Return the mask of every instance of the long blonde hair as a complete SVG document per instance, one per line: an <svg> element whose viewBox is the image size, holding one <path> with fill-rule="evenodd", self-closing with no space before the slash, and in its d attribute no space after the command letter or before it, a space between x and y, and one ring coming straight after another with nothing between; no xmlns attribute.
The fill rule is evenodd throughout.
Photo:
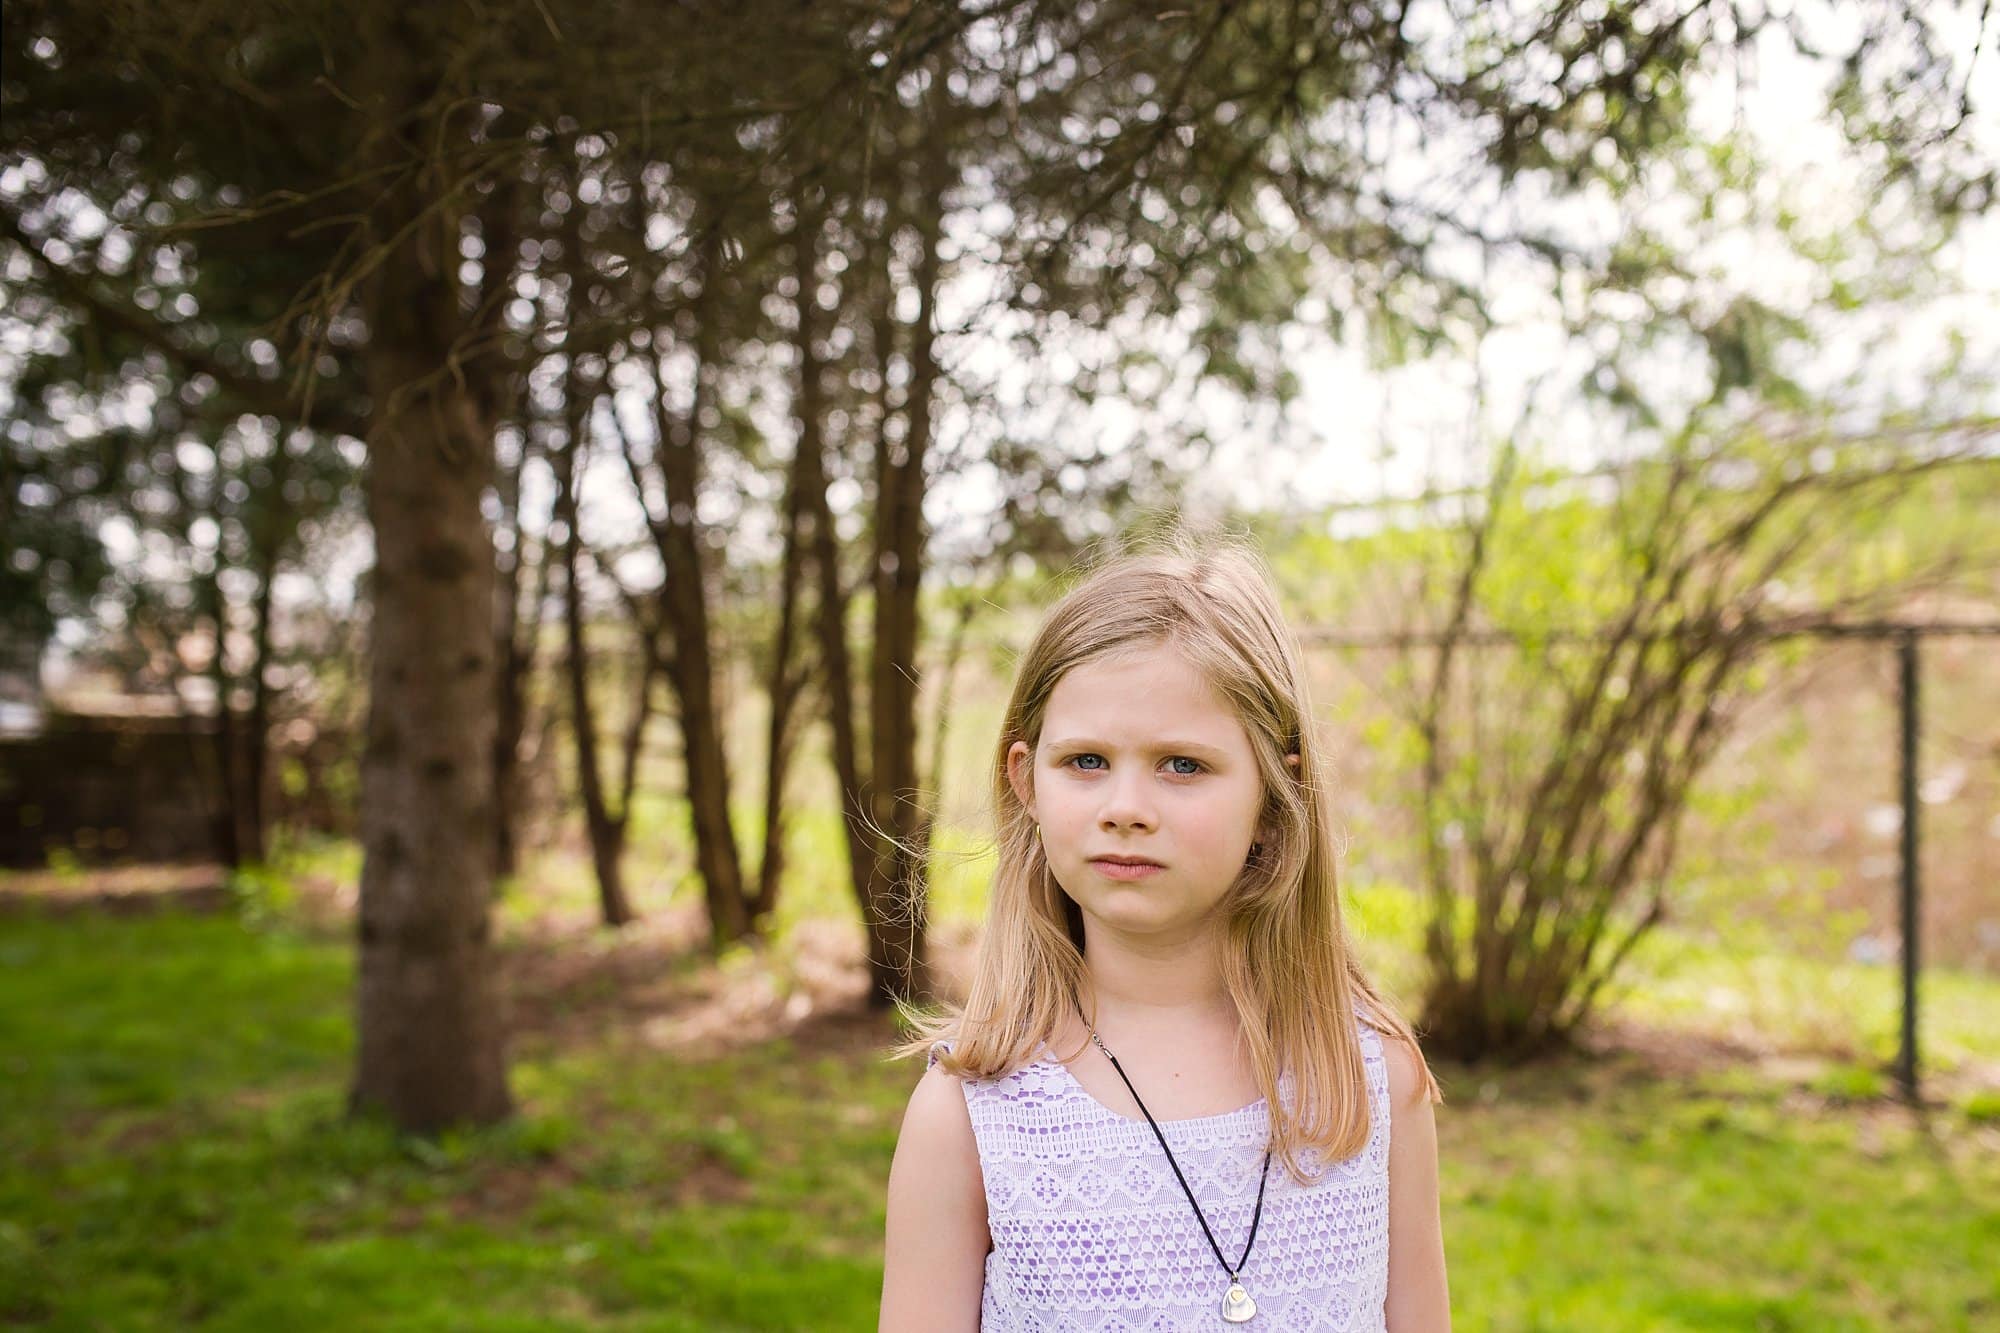
<svg viewBox="0 0 2000 1333"><path fill-rule="evenodd" d="M1257 1083L1271 1110L1273 1151L1297 1180L1307 1183L1299 1154L1309 1147L1331 1162L1349 1159L1368 1142L1372 1120L1356 1019L1416 1051L1428 1098L1443 1100L1409 1026L1367 978L1346 936L1338 892L1327 757L1316 735L1302 652L1284 620L1267 566L1247 541L1180 531L1169 534L1153 549L1117 554L1090 570L1050 610L1021 658L1002 723L992 774L998 858L966 1003L927 1013L904 1006L912 1037L894 1053L920 1055L939 1039L953 1042L938 1063L953 1076L995 1078L1030 1063L1072 1013L1086 978L1081 914L1051 874L1032 819L1007 778L1007 754L1016 740L1036 748L1052 691L1068 671L1097 659L1156 646L1179 650L1234 708L1252 743L1264 787L1261 845L1225 899L1224 981L1238 1013ZM1287 1107L1278 1096L1279 1072L1292 1069L1297 1102Z"/></svg>

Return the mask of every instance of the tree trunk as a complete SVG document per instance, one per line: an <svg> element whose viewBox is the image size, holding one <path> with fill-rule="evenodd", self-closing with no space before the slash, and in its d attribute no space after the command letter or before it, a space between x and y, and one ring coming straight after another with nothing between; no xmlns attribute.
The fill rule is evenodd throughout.
<svg viewBox="0 0 2000 1333"><path fill-rule="evenodd" d="M578 511L581 456L590 408L577 366L573 342L566 386L567 437L561 453L555 457L558 487L557 518L563 529L561 559L564 578L564 617L567 679L580 792L598 888L602 923L617 928L630 922L634 915L622 881L622 856L626 823L623 813L614 816L608 806L600 767L595 714L589 687L589 665L582 600L578 576L580 539Z"/></svg>
<svg viewBox="0 0 2000 1333"><path fill-rule="evenodd" d="M663 484L666 512L652 527L665 570L660 596L664 620L676 648L666 668L681 717L687 797L693 825L697 868L706 894L712 941L716 950L749 934L752 926L742 864L729 812L730 787L722 721L717 701L698 510L701 479L699 430L703 405L712 393L715 368L708 314L720 281L720 240L717 227L709 227L702 258L703 290L696 304L697 319L694 399L685 415L674 414L668 404L664 363L656 376L656 456Z"/></svg>
<svg viewBox="0 0 2000 1333"><path fill-rule="evenodd" d="M431 46L416 10L385 10L369 68L379 118L374 158L386 180L373 226L375 243L387 248L363 292L369 338L365 358L371 420L365 494L375 537L369 721L363 767L356 1070L349 1108L384 1114L402 1129L429 1133L458 1122L495 1122L511 1113L490 930L493 836L493 560L480 500L491 470L491 432L472 391L444 370L459 334L456 214L430 194L440 186L420 168L438 128L425 104L438 92L410 63L410 53Z"/></svg>
<svg viewBox="0 0 2000 1333"><path fill-rule="evenodd" d="M498 585L494 634L496 661L495 809L494 832L496 875L504 880L519 869L520 749L526 727L526 686L533 672L539 646L540 612L546 597L549 565L545 552L533 571L535 584L523 640L521 597L528 547L520 510L522 477L534 453L532 433L525 418L525 377L514 357L490 358L474 381L485 393L486 417L496 430L505 421L519 420L521 443L516 456L501 470L496 487L503 530L510 540L494 545ZM483 323L480 339L505 344L502 312L514 277L519 227L515 224L520 186L512 183L495 188L479 212L484 262L476 309Z"/></svg>
<svg viewBox="0 0 2000 1333"><path fill-rule="evenodd" d="M801 435L788 477L784 503L784 532L779 577L779 618L767 670L767 694L770 709L767 742L764 836L756 893L749 910L753 926L775 909L780 890L784 861L784 788L794 750L796 705L804 687L803 672L794 664L799 592L804 557L802 531L804 520L806 481L801 455L807 443Z"/></svg>
<svg viewBox="0 0 2000 1333"><path fill-rule="evenodd" d="M270 664L272 588L277 562L275 542L258 551L258 588L254 604L253 653L251 669L251 707L245 730L243 757L244 776L241 788L243 853L250 861L262 863L269 856L266 805L270 743L270 690L267 678Z"/></svg>
<svg viewBox="0 0 2000 1333"><path fill-rule="evenodd" d="M511 524L514 546L510 561L501 572L498 618L495 630L497 714L495 745L495 834L496 874L504 878L518 873L522 790L522 746L531 735L529 692L539 660L542 610L549 598L553 565L544 541L538 548L524 616L519 597L523 568L527 560L527 537L519 520L517 493Z"/></svg>
<svg viewBox="0 0 2000 1333"><path fill-rule="evenodd" d="M969 628L978 611L979 601L969 597L958 606L942 656L934 718L930 733L929 757L922 773L933 813L943 805L942 778L946 765L946 752L957 672L963 659ZM975 571L971 586L978 586Z"/></svg>
<svg viewBox="0 0 2000 1333"><path fill-rule="evenodd" d="M872 915L869 961L872 1003L885 1008L895 999L922 1000L932 992L927 949L929 808L918 785L917 740L918 655L921 631L919 599L924 553L925 458L933 431L933 408L939 373L933 328L948 162L934 137L924 168L916 219L922 250L914 277L920 304L911 330L910 379L900 441L884 431L877 445L877 557L873 568L875 637L871 677L871 806L876 825L889 833L878 837L868 898Z"/></svg>
<svg viewBox="0 0 2000 1333"><path fill-rule="evenodd" d="M503 879L517 873L518 863L519 750L525 719L523 688L528 666L519 642L520 544L524 539L515 523L515 547L504 568L496 570L498 582L494 644L496 663L496 727L493 759L495 790L494 846L496 876Z"/></svg>
<svg viewBox="0 0 2000 1333"><path fill-rule="evenodd" d="M215 698L215 726L212 742L217 778L218 803L213 818L213 843L217 860L231 871L244 865L241 810L242 788L236 719L231 700L232 684L226 665L227 614L219 581L213 574L204 577L201 585L213 632L213 652L207 672Z"/></svg>
<svg viewBox="0 0 2000 1333"><path fill-rule="evenodd" d="M874 857L861 764L853 676L846 631L847 594L840 577L839 542L827 497L822 366L816 339L818 274L816 262L818 215L800 198L799 238L795 246L797 331L800 371L797 405L798 436L793 469L800 485L803 516L809 526L805 539L817 582L817 629L833 754L849 862L849 876L867 933L869 958L877 957L876 918L870 904Z"/></svg>

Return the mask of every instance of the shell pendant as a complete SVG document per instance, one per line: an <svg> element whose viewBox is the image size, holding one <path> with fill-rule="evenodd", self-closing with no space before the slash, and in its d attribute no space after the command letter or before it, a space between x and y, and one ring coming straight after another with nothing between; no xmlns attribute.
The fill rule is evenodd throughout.
<svg viewBox="0 0 2000 1333"><path fill-rule="evenodd" d="M1251 1320L1256 1313L1256 1304L1238 1281L1232 1281L1222 1301L1221 1313L1224 1321L1231 1323L1242 1323Z"/></svg>

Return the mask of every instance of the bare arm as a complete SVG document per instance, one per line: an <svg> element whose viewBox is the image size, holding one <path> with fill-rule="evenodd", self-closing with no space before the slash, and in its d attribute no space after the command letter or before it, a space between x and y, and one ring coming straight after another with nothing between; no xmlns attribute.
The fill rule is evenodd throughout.
<svg viewBox="0 0 2000 1333"><path fill-rule="evenodd" d="M983 1183L974 1134L959 1081L935 1067L926 1073L911 1096L900 1133L888 1185L884 1280L879 1333L976 1333L980 1320L985 1258L990 1242Z"/></svg>
<svg viewBox="0 0 2000 1333"><path fill-rule="evenodd" d="M1424 1090L1418 1055L1401 1041L1384 1041L1392 1113L1389 1164L1389 1289L1385 1308L1387 1333L1447 1333L1450 1328L1449 1296L1440 1217L1437 1138L1432 1106Z"/></svg>

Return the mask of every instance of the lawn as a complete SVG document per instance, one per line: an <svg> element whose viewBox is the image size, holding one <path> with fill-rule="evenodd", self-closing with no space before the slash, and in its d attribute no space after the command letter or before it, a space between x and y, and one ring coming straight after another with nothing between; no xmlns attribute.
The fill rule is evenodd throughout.
<svg viewBox="0 0 2000 1333"><path fill-rule="evenodd" d="M245 915L12 916L0 921L0 1322L47 1329L859 1330L875 1326L884 1181L913 1067L881 1060L890 1022L838 1007L805 1008L837 927L813 945L708 964L685 952L687 933L660 923L618 941L508 918L518 1119L503 1128L423 1142L343 1117L352 960L345 936L263 908ZM1569 1063L1508 1071L1441 1066L1444 1214L1458 1329L1976 1329L2000 1320L2000 1100L1960 1078L1950 1102L1920 1117L1878 1098L1872 1031L1847 1059L1756 1061L1715 1042L1690 995L1714 1003L1726 965L1692 952L1651 959L1614 1018L1649 1039ZM1961 1063L1991 1058L2000 983L1957 976L1940 985L1939 1041ZM1362 897L1355 913L1393 944L1395 903Z"/></svg>

